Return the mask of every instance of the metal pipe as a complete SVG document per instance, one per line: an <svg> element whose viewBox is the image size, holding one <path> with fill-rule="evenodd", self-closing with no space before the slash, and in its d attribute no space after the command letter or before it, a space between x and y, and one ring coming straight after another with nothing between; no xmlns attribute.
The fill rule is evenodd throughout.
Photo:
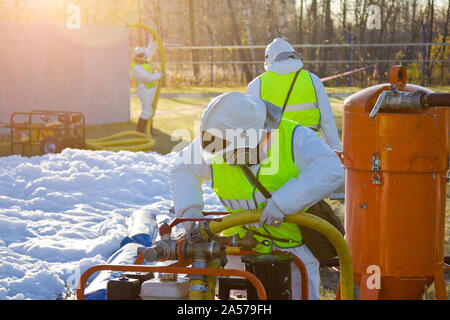
<svg viewBox="0 0 450 320"><path fill-rule="evenodd" d="M369 117L373 119L380 110L387 110L400 111L410 109L421 111L426 110L431 107L450 107L450 93L433 93L429 94L419 91L415 92L399 91L395 85L391 84L388 90L381 92L371 112Z"/></svg>
<svg viewBox="0 0 450 320"><path fill-rule="evenodd" d="M249 272L241 270L229 269L219 269L197 268L178 267L168 266L153 266L131 265L98 265L90 268L85 271L80 278L77 289L77 300L84 300L84 293L86 282L93 273L104 270L126 272L124 271L133 272L161 272L165 273L188 274L206 275L215 276L235 276L244 278L250 281L254 285L260 300L267 300L267 295L264 287L261 282L256 276Z"/></svg>
<svg viewBox="0 0 450 320"><path fill-rule="evenodd" d="M446 107L450 107L450 93L431 93L433 94L429 94L423 95L421 102L422 102L422 105L427 105L431 107L439 106Z"/></svg>

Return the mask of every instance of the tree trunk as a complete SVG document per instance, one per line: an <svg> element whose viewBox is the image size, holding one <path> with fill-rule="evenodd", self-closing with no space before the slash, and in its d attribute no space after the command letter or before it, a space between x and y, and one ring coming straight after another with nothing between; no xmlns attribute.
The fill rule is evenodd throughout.
<svg viewBox="0 0 450 320"><path fill-rule="evenodd" d="M190 45L195 47L196 43L196 32L195 28L194 11L194 7L193 0L188 0L189 10L189 14L190 36ZM198 55L198 51L194 49L190 52L192 52L193 70L194 76L194 80L195 84L197 84L199 80L199 73L200 73L198 61L199 61Z"/></svg>
<svg viewBox="0 0 450 320"><path fill-rule="evenodd" d="M245 25L247 36L248 44L251 46L255 45L254 44L253 37L252 33L250 20L252 16L251 6L251 2L247 2L246 4L243 4L243 8ZM260 66L257 64L252 64L253 67L251 68L253 73L252 77L255 77L256 74L260 74L261 73ZM252 61L256 61L256 56L254 48L250 49L250 56Z"/></svg>
<svg viewBox="0 0 450 320"><path fill-rule="evenodd" d="M273 39L275 35L274 30L278 29L277 28L275 24L274 18L273 15L273 6L274 0L266 0L266 13L267 39L267 43L270 43Z"/></svg>
<svg viewBox="0 0 450 320"><path fill-rule="evenodd" d="M333 35L333 23L331 17L331 0L326 0L324 3L325 8L324 13L324 19L325 31L324 36L322 40L322 43L333 43L334 36ZM330 53L329 49L323 48L322 47L321 54L321 60L330 60L329 57L330 57ZM327 64L323 63L324 64L320 64L319 73L320 77L321 76L325 75Z"/></svg>
<svg viewBox="0 0 450 320"><path fill-rule="evenodd" d="M348 28L347 23L347 0L343 0L341 3L342 11L342 29L346 30Z"/></svg>
<svg viewBox="0 0 450 320"><path fill-rule="evenodd" d="M303 22L303 6L304 8L303 0L300 0L300 12L298 24L296 33L297 35L297 40L299 44L303 44L303 38L304 40L303 33L304 35Z"/></svg>
<svg viewBox="0 0 450 320"><path fill-rule="evenodd" d="M445 23L444 32L442 42L445 43L447 42L448 31L450 11L450 2L449 2L447 7L447 11ZM445 63L441 62L441 83L446 83L446 76L445 67ZM442 60L445 59L446 47L444 44L441 49L442 52L441 57Z"/></svg>
<svg viewBox="0 0 450 320"><path fill-rule="evenodd" d="M238 46L241 46L242 44L240 33L237 24L231 1L232 0L227 0L227 2L229 9L235 41ZM253 78L252 79L252 74L248 65L249 64L243 64L242 69L245 75L247 83L251 81ZM238 49L240 57L242 61L248 61L247 57L245 53L242 49Z"/></svg>
<svg viewBox="0 0 450 320"><path fill-rule="evenodd" d="M429 6L429 18L428 33L428 37L427 41L431 43L432 41L433 43L433 36L434 16L434 0L429 0L428 4ZM433 67L433 64L427 61L426 66L426 70L427 84L431 77ZM432 47L430 44L427 48L427 60L431 60L431 57Z"/></svg>
<svg viewBox="0 0 450 320"><path fill-rule="evenodd" d="M280 0L281 14L281 18L280 35L281 37L286 39L288 32L288 18L287 20L288 12L288 7L287 0Z"/></svg>
<svg viewBox="0 0 450 320"><path fill-rule="evenodd" d="M410 17L410 22L411 20L410 27L411 36L410 41L412 42L416 42L418 34L419 34L420 30L417 23L418 19L416 19L417 7L417 0L414 0L412 4L412 14ZM413 48L408 46L407 50L407 54L405 55L406 59L413 59Z"/></svg>
<svg viewBox="0 0 450 320"><path fill-rule="evenodd" d="M309 38L309 43L317 43L319 39L318 24L318 19L317 0L312 0L308 14L309 19L308 20L308 24L310 32L311 32ZM320 48L319 48L315 50L309 50L311 53L306 60L319 60L320 54ZM312 69L313 72L318 72L317 69ZM310 67L313 68L314 64Z"/></svg>

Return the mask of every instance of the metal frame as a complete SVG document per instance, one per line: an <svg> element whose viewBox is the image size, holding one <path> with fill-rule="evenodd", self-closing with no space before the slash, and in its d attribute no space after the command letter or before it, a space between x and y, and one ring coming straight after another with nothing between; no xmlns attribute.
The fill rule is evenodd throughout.
<svg viewBox="0 0 450 320"><path fill-rule="evenodd" d="M107 270L111 271L134 272L161 272L166 273L189 274L217 276L235 276L242 277L250 281L254 285L260 300L267 300L267 294L261 282L256 276L249 272L241 270L229 269L220 269L198 268L190 268L179 266L176 264L168 266L153 266L131 265L99 265L91 267L83 273L78 284L77 291L77 300L84 300L84 295L85 285L90 276L95 272Z"/></svg>
<svg viewBox="0 0 450 320"><path fill-rule="evenodd" d="M29 155L32 155L33 151L33 146L40 145L41 141L40 139L41 131L53 131L60 141L63 146L70 146L74 144L80 144L80 146L84 146L86 133L85 132L85 118L83 113L71 111L51 110L39 110L37 109L30 112L15 112L10 115L10 150L11 154L14 154L14 147L19 144L22 148L21 155L25 156L25 147L28 147ZM80 121L75 123L75 127L68 129L75 132L78 129L80 129L80 136L74 139L68 138L67 128L63 126L59 127L47 127L43 125L37 125L33 126L33 119L40 116L47 116L51 117L66 116L70 119L75 116L80 117ZM24 142L16 141L14 135L16 130L22 132L28 131L28 140ZM26 122L18 123L17 118L21 116L29 120ZM37 136L37 141L33 142L33 131Z"/></svg>
<svg viewBox="0 0 450 320"><path fill-rule="evenodd" d="M144 255L142 251L138 256L133 265L98 265L90 268L84 272L80 278L77 289L77 300L84 300L84 293L86 282L93 273L101 271L143 272L160 272L167 273L190 274L195 274L219 276L236 276L244 278L250 281L254 286L257 291L260 300L267 300L267 295L264 286L256 276L249 272L243 270L229 269L192 268L185 267L193 262L189 259L180 261L168 266L142 266L144 259ZM289 252L281 251L273 251L276 253L291 254L294 258L294 262L298 269L301 275L301 294L302 300L309 300L309 285L307 271L305 266L301 259ZM239 254L232 254L235 255L244 255L257 254L257 252L250 250L240 250ZM185 239L181 241L186 241Z"/></svg>

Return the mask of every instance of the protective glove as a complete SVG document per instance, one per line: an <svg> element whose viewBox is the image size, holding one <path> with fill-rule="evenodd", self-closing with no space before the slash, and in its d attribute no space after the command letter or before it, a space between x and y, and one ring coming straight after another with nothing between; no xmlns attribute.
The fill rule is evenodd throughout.
<svg viewBox="0 0 450 320"><path fill-rule="evenodd" d="M159 73L154 73L153 76L155 77L155 81L160 79L162 77L162 73L158 72Z"/></svg>
<svg viewBox="0 0 450 320"><path fill-rule="evenodd" d="M204 217L202 210L198 207L192 207L185 211L181 217L181 218L194 219L203 219ZM186 237L189 239L192 230L196 222L192 221L186 221L188 222L183 222L183 226L185 230Z"/></svg>
<svg viewBox="0 0 450 320"><path fill-rule="evenodd" d="M279 227L280 225L283 221L286 215L278 206L273 199L268 199L267 203L262 214L259 223L261 228L264 225L273 225Z"/></svg>
<svg viewBox="0 0 450 320"><path fill-rule="evenodd" d="M251 222L253 223L248 223L244 225L246 228L250 227L259 228L260 226L259 222Z"/></svg>

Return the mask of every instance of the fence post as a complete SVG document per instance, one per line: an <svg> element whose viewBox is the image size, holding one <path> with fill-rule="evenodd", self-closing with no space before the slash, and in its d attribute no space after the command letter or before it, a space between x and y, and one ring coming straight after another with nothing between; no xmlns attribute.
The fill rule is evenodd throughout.
<svg viewBox="0 0 450 320"><path fill-rule="evenodd" d="M214 83L214 70L213 72L214 66L214 51L211 47L210 53L211 57L210 59L211 63L210 78L210 86L213 87ZM213 44L213 34L211 30L209 30L210 32L210 45L212 48Z"/></svg>
<svg viewBox="0 0 450 320"><path fill-rule="evenodd" d="M351 33L352 31L352 27L350 23L348 26L348 44L351 45L352 37ZM352 50L351 46L349 46L348 53L348 60L351 61L352 59ZM348 79L348 87L351 87L352 83L351 82L351 74L349 74ZM348 67L348 71L351 71L351 65L349 62Z"/></svg>

